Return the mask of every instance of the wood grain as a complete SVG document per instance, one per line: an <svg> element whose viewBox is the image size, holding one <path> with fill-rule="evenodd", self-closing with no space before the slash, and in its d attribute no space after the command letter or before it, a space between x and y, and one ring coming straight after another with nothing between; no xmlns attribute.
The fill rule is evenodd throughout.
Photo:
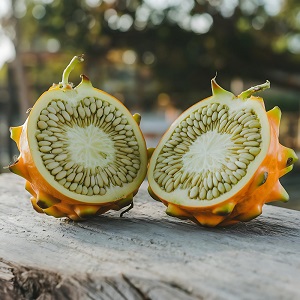
<svg viewBox="0 0 300 300"><path fill-rule="evenodd" d="M146 181L136 196L134 208L120 219L119 212L110 212L84 222L78 223L65 219L58 219L36 213L31 207L28 194L24 189L24 180L12 174L1 174L0 179L0 299L135 299L300 299L299 281L300 277L300 212L272 206L264 206L263 215L252 221L227 228L203 228L188 221L184 221L169 217L164 213L165 207L148 196Z"/></svg>

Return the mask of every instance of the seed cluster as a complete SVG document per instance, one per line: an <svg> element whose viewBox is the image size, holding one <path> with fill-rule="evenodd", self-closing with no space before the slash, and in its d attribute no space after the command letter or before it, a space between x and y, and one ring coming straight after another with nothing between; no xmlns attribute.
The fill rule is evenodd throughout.
<svg viewBox="0 0 300 300"><path fill-rule="evenodd" d="M206 200L212 200L229 191L246 175L248 166L260 152L261 136L261 125L257 116L251 108L245 108L239 111L234 111L230 112L228 106L217 103L213 103L196 110L192 113L177 126L169 139L165 144L158 156L156 165L154 171L154 178L158 185L164 190L169 193L178 188L183 189L188 189L188 194L191 199ZM217 167L213 164L209 167L203 168L199 170L192 169L192 164L197 165L199 158L203 153L197 153L191 151L193 145L198 147L202 137L208 134L215 136L216 141L219 137L228 136L229 143L224 145L221 142L213 144L213 139L207 140L206 144L201 146L204 149L209 149L216 146L219 151L223 151L224 157L222 161ZM220 159L216 154L214 160Z"/></svg>
<svg viewBox="0 0 300 300"><path fill-rule="evenodd" d="M91 97L87 97L80 101L77 107L73 107L67 102L57 99L51 101L47 107L40 113L37 124L37 132L36 137L39 149L44 166L49 171L56 181L66 188L78 194L87 195L106 195L108 187L115 186L122 186L133 181L137 174L140 167L140 159L139 146L132 128L127 119L115 106L105 101ZM75 141L70 141L70 137L68 133L75 128L79 128L86 130L92 127L101 132L110 139L114 153L103 153L99 150L101 157L101 163L97 163L88 165L77 161L72 157L69 147L70 143L74 144ZM111 159L105 160L109 155Z"/></svg>

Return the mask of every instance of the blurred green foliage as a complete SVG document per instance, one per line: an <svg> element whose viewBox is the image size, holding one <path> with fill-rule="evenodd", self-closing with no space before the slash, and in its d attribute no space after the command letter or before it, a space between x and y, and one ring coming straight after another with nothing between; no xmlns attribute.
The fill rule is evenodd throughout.
<svg viewBox="0 0 300 300"><path fill-rule="evenodd" d="M25 56L25 63L29 77L28 82L37 86L36 96L48 85L59 80L61 71L71 56L80 53L86 53L85 69L93 81L107 87L109 92L122 93L130 105L135 105L142 98L140 105L147 107L154 106L158 93L163 92L169 95L174 105L182 109L186 108L197 100L210 95L210 79L218 72L218 80L225 88L232 89L232 81L236 79L242 81L240 87L247 88L249 84L259 84L268 79L284 93L288 91L288 101L284 103L284 109L292 111L298 108L297 93L300 89L299 65L300 61L300 2L296 0L161 0L16 0L12 1L13 12L11 16L17 29L16 41L20 53L32 53L38 56ZM114 79L127 80L132 75L135 85L129 80L126 84L133 86L126 90L126 86L110 84ZM266 93L267 97L273 98L273 93ZM42 53L52 54L47 56Z"/></svg>

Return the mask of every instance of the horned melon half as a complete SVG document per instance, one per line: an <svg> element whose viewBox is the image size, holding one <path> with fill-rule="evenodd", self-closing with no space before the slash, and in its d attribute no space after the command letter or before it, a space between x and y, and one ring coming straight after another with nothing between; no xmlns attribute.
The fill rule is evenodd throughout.
<svg viewBox="0 0 300 300"><path fill-rule="evenodd" d="M261 214L263 204L274 200L288 201L288 194L279 182L279 178L292 170L297 157L294 151L281 145L278 140L281 111L277 106L266 113L263 99L259 97L254 97L253 93L269 87L269 82L249 89L236 96L220 87L214 78L211 82L213 95L197 103L182 113L165 134L154 151L150 161L148 170L149 192L152 197L163 202L167 207L166 214L180 218L188 219L205 226L223 226L251 220Z"/></svg>
<svg viewBox="0 0 300 300"><path fill-rule="evenodd" d="M124 207L132 205L133 197L146 175L147 163L147 151L144 138L139 127L140 117L137 113L133 117L122 103L110 95L93 87L88 78L82 74L82 81L77 87L73 87L68 81L69 74L77 63L83 60L82 56L75 56L63 73L62 82L54 85L39 98L30 111L28 118L22 126L11 128L11 136L18 146L20 154L16 162L9 166L10 170L26 179L26 188L32 196L31 201L35 210L56 217L68 217L74 220L80 220L93 215L101 214L111 209L119 210Z"/></svg>

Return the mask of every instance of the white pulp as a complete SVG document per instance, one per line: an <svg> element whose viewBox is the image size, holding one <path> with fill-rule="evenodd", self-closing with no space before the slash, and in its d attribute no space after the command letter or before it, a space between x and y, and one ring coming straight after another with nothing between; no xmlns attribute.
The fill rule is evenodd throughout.
<svg viewBox="0 0 300 300"><path fill-rule="evenodd" d="M189 148L189 151L183 155L183 169L190 173L206 173L207 171L214 172L223 168L223 164L228 160L227 157L230 157L230 150L228 150L229 147L233 147L234 143L231 139L232 135L225 133L220 133L216 131L208 131L197 138Z"/></svg>
<svg viewBox="0 0 300 300"><path fill-rule="evenodd" d="M67 147L72 161L82 165L86 168L90 168L92 169L96 166L103 168L110 163L114 161L115 155L114 143L109 136L109 135L99 128L93 125L90 125L84 128L74 125L73 127L68 129L66 133L68 146Z"/></svg>

